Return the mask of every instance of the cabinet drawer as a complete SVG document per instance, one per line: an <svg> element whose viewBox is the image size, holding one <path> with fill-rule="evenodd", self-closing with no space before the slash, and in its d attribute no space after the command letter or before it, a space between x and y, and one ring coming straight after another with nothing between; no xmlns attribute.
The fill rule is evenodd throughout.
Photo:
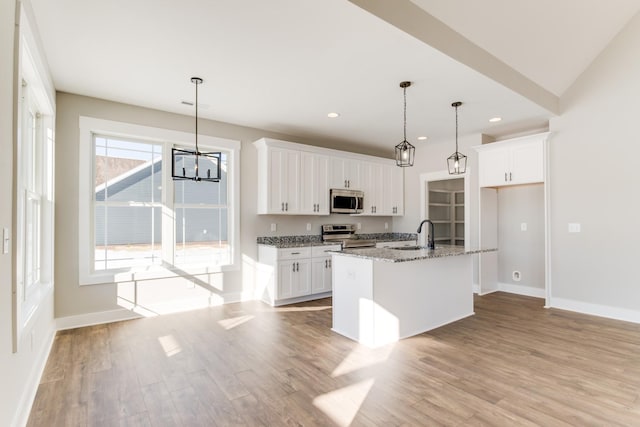
<svg viewBox="0 0 640 427"><path fill-rule="evenodd" d="M335 251L340 251L341 249L341 245L325 245L321 246L315 246L311 248L312 250L312 257L315 257L330 256L330 252Z"/></svg>
<svg viewBox="0 0 640 427"><path fill-rule="evenodd" d="M283 248L278 250L278 260L290 259L307 258L311 258L311 247L297 247L293 248Z"/></svg>

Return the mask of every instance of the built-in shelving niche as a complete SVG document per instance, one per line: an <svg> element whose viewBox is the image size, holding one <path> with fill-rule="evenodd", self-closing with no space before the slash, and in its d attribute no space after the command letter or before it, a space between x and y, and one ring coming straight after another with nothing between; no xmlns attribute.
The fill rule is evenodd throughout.
<svg viewBox="0 0 640 427"><path fill-rule="evenodd" d="M428 217L434 224L434 235L436 243L463 246L465 241L464 228L465 221L464 214L464 178L428 182Z"/></svg>

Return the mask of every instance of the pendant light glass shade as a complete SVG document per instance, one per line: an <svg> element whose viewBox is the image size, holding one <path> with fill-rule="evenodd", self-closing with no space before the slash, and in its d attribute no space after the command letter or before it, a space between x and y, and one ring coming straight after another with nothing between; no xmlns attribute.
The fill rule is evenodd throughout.
<svg viewBox="0 0 640 427"><path fill-rule="evenodd" d="M464 174L466 171L467 156L466 156L458 151L458 107L462 105L462 102L455 102L451 105L455 108L456 114L456 122L455 145L455 151L452 155L447 158L448 170L449 174L455 175L460 174Z"/></svg>
<svg viewBox="0 0 640 427"><path fill-rule="evenodd" d="M185 180L200 181L219 182L221 175L221 152L200 152L198 148L198 85L202 84L203 80L198 77L192 77L191 82L195 84L196 88L195 107L195 150L172 148L172 178L175 180Z"/></svg>
<svg viewBox="0 0 640 427"><path fill-rule="evenodd" d="M406 136L406 88L410 86L412 82L406 81L400 83L400 87L403 88L404 96L404 140L395 146L395 157L397 166L402 167L408 167L413 166L415 154L415 147L407 141Z"/></svg>

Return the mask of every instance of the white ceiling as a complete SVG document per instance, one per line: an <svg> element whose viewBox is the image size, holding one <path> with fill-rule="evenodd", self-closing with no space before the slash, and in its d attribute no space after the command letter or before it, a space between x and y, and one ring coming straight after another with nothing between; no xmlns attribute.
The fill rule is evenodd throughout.
<svg viewBox="0 0 640 427"><path fill-rule="evenodd" d="M371 146L375 150L389 152L402 138L402 92L398 82L408 79L414 83L407 91L407 137L416 146L454 136L453 100L465 102L459 111L461 134L484 132L494 137L543 126L553 114L546 108L453 59L346 0L154 0L30 0L57 90L189 115L193 115L193 108L180 103L195 98L190 76L201 76L205 82L200 88L200 117L310 138L338 140ZM589 7L582 10L583 0L548 0L532 2L523 0L415 0L415 3L550 92L560 94L592 60L640 7L637 0L615 0L621 6L610 12L599 0L589 0ZM505 119L499 124L489 124L488 119L497 115ZM337 120L325 117L331 110L342 114ZM430 137L428 142L415 141L420 134ZM486 8L472 7L481 2Z"/></svg>

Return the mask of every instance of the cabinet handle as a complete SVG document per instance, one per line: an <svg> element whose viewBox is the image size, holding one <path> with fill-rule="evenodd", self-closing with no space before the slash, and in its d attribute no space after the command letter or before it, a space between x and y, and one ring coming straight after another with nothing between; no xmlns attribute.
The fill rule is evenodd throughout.
<svg viewBox="0 0 640 427"><path fill-rule="evenodd" d="M325 269L328 268L328 260L325 260Z"/></svg>
<svg viewBox="0 0 640 427"><path fill-rule="evenodd" d="M513 173L509 172L509 181L512 181L512 174Z"/></svg>
<svg viewBox="0 0 640 427"><path fill-rule="evenodd" d="M288 202L285 202L285 210L288 211Z"/></svg>
<svg viewBox="0 0 640 427"><path fill-rule="evenodd" d="M507 172L505 172L504 176L505 174L504 179L506 183L507 180Z"/></svg>
<svg viewBox="0 0 640 427"><path fill-rule="evenodd" d="M332 259L327 260L329 261L329 268L333 267L332 266Z"/></svg>
<svg viewBox="0 0 640 427"><path fill-rule="evenodd" d="M281 205L281 211L284 211L284 202L282 202Z"/></svg>
<svg viewBox="0 0 640 427"><path fill-rule="evenodd" d="M292 272L293 272L297 271L295 269L295 263L292 263Z"/></svg>
<svg viewBox="0 0 640 427"><path fill-rule="evenodd" d="M294 255L298 255L301 253L299 252L293 252L290 254Z"/></svg>
<svg viewBox="0 0 640 427"><path fill-rule="evenodd" d="M350 180L347 180L348 188L350 188Z"/></svg>

